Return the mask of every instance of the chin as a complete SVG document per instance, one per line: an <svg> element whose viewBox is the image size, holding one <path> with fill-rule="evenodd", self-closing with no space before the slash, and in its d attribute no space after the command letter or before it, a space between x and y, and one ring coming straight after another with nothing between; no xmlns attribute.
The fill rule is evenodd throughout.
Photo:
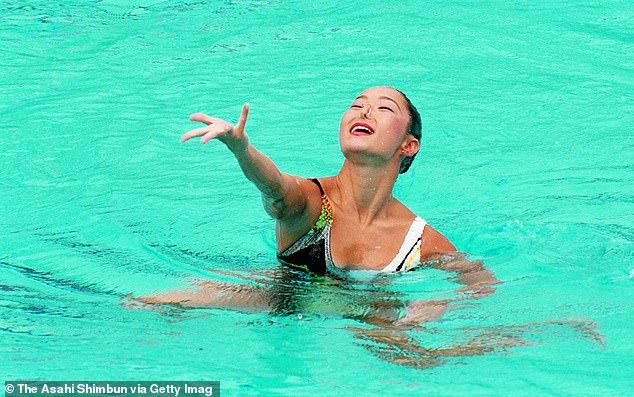
<svg viewBox="0 0 634 397"><path fill-rule="evenodd" d="M370 146L365 142L353 142L347 141L349 142L340 142L340 149L344 156L347 156L347 154L361 154L365 153L370 154L372 153Z"/></svg>
<svg viewBox="0 0 634 397"><path fill-rule="evenodd" d="M341 151L345 158L352 161L357 162L363 163L372 158L380 157L382 156L371 149L368 145L354 144L349 144L343 145L343 143L340 147Z"/></svg>

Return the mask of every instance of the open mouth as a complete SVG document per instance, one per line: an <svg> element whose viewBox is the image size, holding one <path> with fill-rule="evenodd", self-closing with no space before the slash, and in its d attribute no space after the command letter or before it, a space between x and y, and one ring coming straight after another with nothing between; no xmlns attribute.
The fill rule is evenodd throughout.
<svg viewBox="0 0 634 397"><path fill-rule="evenodd" d="M353 123L351 130L350 129L351 134L356 135L370 135L374 134L374 129L369 124L363 123L355 123L354 125Z"/></svg>

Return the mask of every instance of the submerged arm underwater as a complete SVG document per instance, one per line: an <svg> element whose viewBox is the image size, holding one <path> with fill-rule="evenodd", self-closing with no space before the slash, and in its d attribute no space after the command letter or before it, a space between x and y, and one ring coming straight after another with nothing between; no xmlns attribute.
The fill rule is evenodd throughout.
<svg viewBox="0 0 634 397"><path fill-rule="evenodd" d="M406 307L406 315L399 319L401 311L405 306L399 295L382 288L383 284L360 283L361 289L355 288L355 283L317 276L284 266L275 270L241 276L229 272L213 271L250 281L252 284L237 284L207 280L192 282L192 288L169 291L153 295L131 298L124 304L152 309L166 305L188 308L218 308L249 312L269 312L280 315L298 314L340 316L354 319L372 327L346 327L365 348L383 360L396 364L421 369L427 369L442 365L448 358L482 355L501 349L531 344L522 339L520 329L495 329L475 330L475 335L463 341L457 341L450 346L435 348L425 347L409 333L415 330L417 334L428 332L419 324L437 320L449 307L450 303L472 298L480 298L494 292L493 285L500 282L480 263L466 260L463 255L453 254L450 262L447 257L428 263L429 266L457 272L457 277L465 286L455 291L466 295L450 299L410 302ZM316 287L305 281L316 276ZM325 280L324 286L318 284Z"/></svg>
<svg viewBox="0 0 634 397"><path fill-rule="evenodd" d="M153 305L169 305L187 308L213 308L233 310L245 312L270 312L276 314L288 314L300 312L307 314L350 317L377 326L388 327L414 325L437 320L448 310L452 308L451 304L467 299L476 299L491 295L495 290L494 285L500 282L492 273L484 268L481 261L468 261L462 253L449 253L430 260L424 264L431 267L457 273L456 281L466 285L454 291L461 294L453 298L433 300L404 302L396 295L385 290L378 292L359 290L352 294L346 294L345 286L347 282L311 274L284 266L268 271L241 276L231 272L213 271L248 281L243 284L205 280L194 280L189 287L134 298L129 295L126 305L131 306L148 304ZM307 296L311 296L320 288L310 285L316 279L333 280L327 293L316 294L319 299L311 298L311 304L306 304ZM334 295L347 297L344 302L328 299Z"/></svg>
<svg viewBox="0 0 634 397"><path fill-rule="evenodd" d="M458 296L451 298L426 301L422 300L410 302L407 307L406 315L393 323L396 325L419 324L439 319L446 311L453 308L450 304L464 300L479 299L492 294L496 291L494 286L502 282L495 277L494 273L484 267L482 261L477 260L473 261L466 259L466 254L458 252L432 254L426 257L421 266L456 273L453 281L465 286L454 291Z"/></svg>

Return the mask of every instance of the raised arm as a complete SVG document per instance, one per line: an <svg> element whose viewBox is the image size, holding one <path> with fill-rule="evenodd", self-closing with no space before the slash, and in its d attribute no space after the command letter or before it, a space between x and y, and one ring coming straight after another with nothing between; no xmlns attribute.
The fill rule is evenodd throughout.
<svg viewBox="0 0 634 397"><path fill-rule="evenodd" d="M211 117L201 113L197 113L190 116L190 120L201 122L208 126L189 131L181 137L181 143L195 137L202 137L200 143L204 144L213 139L217 139L226 145L236 158L245 176L259 189L262 194L264 208L270 216L278 220L290 217L303 211L306 206L309 186L301 179L281 172L275 164L267 157L250 144L249 139L245 131L245 126L249 110L249 105L245 104L238 122L235 126L222 119Z"/></svg>

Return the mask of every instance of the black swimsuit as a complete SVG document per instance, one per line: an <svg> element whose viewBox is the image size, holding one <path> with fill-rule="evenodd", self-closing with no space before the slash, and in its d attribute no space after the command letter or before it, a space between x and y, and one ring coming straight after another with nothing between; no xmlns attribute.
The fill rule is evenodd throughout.
<svg viewBox="0 0 634 397"><path fill-rule="evenodd" d="M320 216L313 227L293 244L285 250L276 256L283 263L307 268L308 270L319 273L325 273L327 269L327 261L326 256L330 249L326 245L329 240L330 226L332 222L332 207L319 181L315 178L308 179L316 184L319 188L322 200L322 204Z"/></svg>

